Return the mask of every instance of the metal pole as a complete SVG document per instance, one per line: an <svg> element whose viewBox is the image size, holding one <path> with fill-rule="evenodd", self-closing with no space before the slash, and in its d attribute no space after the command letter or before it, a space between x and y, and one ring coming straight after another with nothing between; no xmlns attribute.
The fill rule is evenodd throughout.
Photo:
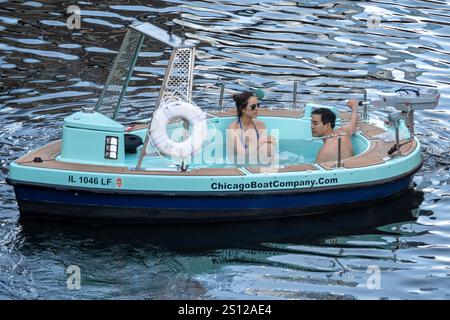
<svg viewBox="0 0 450 320"><path fill-rule="evenodd" d="M409 138L411 142L414 138L414 109L410 106L408 108L407 117L407 121L409 128L410 136Z"/></svg>
<svg viewBox="0 0 450 320"><path fill-rule="evenodd" d="M294 81L293 96L293 107L297 108L297 97L298 85L298 81Z"/></svg>
<svg viewBox="0 0 450 320"><path fill-rule="evenodd" d="M130 67L128 71L124 85L116 107L112 119L116 119L121 104L124 97L132 74L136 63L139 56L139 53L141 49L144 39L144 35L141 34L139 41L139 43L136 49L135 54L132 61L131 62Z"/></svg>
<svg viewBox="0 0 450 320"><path fill-rule="evenodd" d="M168 32L171 40L173 37L173 28L175 25L175 23L173 22L167 22L166 24L168 27Z"/></svg>
<svg viewBox="0 0 450 320"><path fill-rule="evenodd" d="M187 170L187 166L184 159L183 158L181 165L180 164L180 169L182 172L186 172Z"/></svg>
<svg viewBox="0 0 450 320"><path fill-rule="evenodd" d="M363 120L366 121L368 120L368 105L369 103L367 97L367 89L365 89L364 92L364 101L362 102L363 106Z"/></svg>
<svg viewBox="0 0 450 320"><path fill-rule="evenodd" d="M396 146L396 150L398 154L400 152L399 129L399 123L398 121L400 120L397 120L396 124L395 122L395 130Z"/></svg>
<svg viewBox="0 0 450 320"><path fill-rule="evenodd" d="M182 22L182 44L184 45L186 40L185 29L183 21Z"/></svg>
<svg viewBox="0 0 450 320"><path fill-rule="evenodd" d="M149 133L150 135L149 129L147 129L143 145L142 149L139 155L138 161L136 166L136 170L141 170L141 166L144 158L146 154L146 149L149 142ZM148 128L150 128L150 125L148 125Z"/></svg>
<svg viewBox="0 0 450 320"><path fill-rule="evenodd" d="M224 99L225 83L223 82L219 85L221 86L220 89L219 103L220 111L223 112L224 110L223 105Z"/></svg>
<svg viewBox="0 0 450 320"><path fill-rule="evenodd" d="M341 168L341 136L338 136L338 153L337 168Z"/></svg>

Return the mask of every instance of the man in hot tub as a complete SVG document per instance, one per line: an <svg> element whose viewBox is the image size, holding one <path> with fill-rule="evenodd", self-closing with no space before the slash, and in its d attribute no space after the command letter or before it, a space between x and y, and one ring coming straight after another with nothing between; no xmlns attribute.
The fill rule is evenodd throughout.
<svg viewBox="0 0 450 320"><path fill-rule="evenodd" d="M352 134L355 132L358 124L358 115L357 113L358 101L354 99L348 100L348 106L351 110L351 120L347 125L341 128L334 129L335 125L336 115L330 109L322 108L315 109L311 114L311 128L313 137L324 137L323 140L324 143L316 158L316 162L321 162L336 161L338 152L338 140L337 136L341 134L341 159L352 157L354 154L351 139Z"/></svg>

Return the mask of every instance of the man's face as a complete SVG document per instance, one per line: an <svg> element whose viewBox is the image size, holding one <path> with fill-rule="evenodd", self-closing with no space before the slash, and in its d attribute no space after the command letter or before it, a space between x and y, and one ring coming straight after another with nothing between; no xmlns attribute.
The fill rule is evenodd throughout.
<svg viewBox="0 0 450 320"><path fill-rule="evenodd" d="M323 124L321 115L315 114L313 114L311 120L311 126L312 136L314 137L318 137L325 136L329 134L330 134L331 126L329 122L325 125Z"/></svg>

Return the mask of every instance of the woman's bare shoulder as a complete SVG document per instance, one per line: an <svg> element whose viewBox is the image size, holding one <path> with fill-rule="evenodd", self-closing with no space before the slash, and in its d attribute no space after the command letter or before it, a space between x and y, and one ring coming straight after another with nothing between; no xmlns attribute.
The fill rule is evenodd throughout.
<svg viewBox="0 0 450 320"><path fill-rule="evenodd" d="M229 126L228 125L228 129L237 129L238 127L238 123L236 119L235 121L231 122Z"/></svg>
<svg viewBox="0 0 450 320"><path fill-rule="evenodd" d="M262 129L266 129L266 127L263 121L257 120L259 119L254 119L254 122L256 126L256 128L262 130Z"/></svg>

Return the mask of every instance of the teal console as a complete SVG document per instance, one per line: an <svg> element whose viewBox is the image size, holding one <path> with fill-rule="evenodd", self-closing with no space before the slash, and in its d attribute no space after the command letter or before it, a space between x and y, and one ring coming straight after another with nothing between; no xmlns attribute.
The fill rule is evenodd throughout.
<svg viewBox="0 0 450 320"><path fill-rule="evenodd" d="M84 110L65 118L64 122L61 154L58 158L58 161L88 164L115 166L124 166L125 162L124 133L124 126L109 118L99 113Z"/></svg>

